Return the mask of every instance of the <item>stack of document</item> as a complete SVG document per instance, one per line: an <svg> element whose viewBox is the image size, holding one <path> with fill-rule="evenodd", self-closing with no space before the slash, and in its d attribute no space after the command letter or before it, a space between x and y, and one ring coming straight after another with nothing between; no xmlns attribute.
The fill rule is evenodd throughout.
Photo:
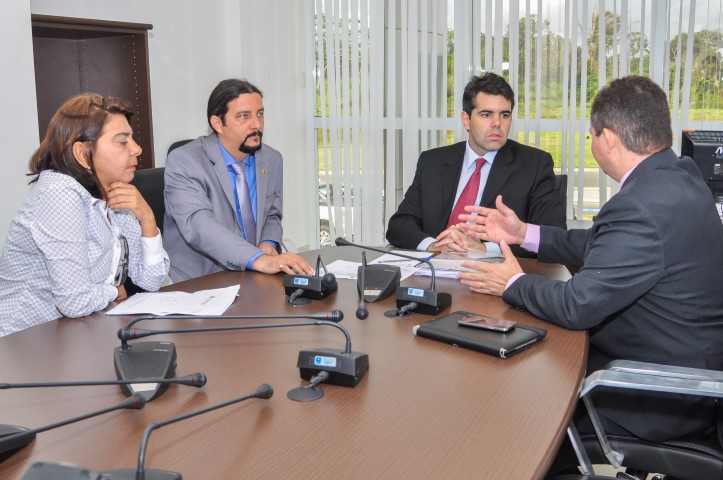
<svg viewBox="0 0 723 480"><path fill-rule="evenodd" d="M461 263L469 261L491 263L502 263L505 257L500 253L493 253L474 251L466 252L450 252L442 253L430 259L430 261L434 267L436 276L442 278L457 278L458 272L465 271L475 272L476 270L467 267L463 267ZM420 264L418 270L418 274L423 275L431 275L431 271L426 264Z"/></svg>
<svg viewBox="0 0 723 480"><path fill-rule="evenodd" d="M136 314L169 315L175 314L182 315L222 315L233 302L238 295L240 285L233 286L217 289L199 291L194 293L178 292L144 292L133 295L112 309L106 312L106 315L131 315Z"/></svg>
<svg viewBox="0 0 723 480"><path fill-rule="evenodd" d="M417 268L420 263L418 259L428 259L432 255L428 252L395 250L368 262L369 265L376 264L386 264L400 267L401 273L401 281L417 273ZM343 278L356 280L358 269L361 265L361 262L354 262L342 260L337 260L327 265L327 270L335 275L338 279ZM395 252L405 255L415 257L415 259L407 259L391 254Z"/></svg>

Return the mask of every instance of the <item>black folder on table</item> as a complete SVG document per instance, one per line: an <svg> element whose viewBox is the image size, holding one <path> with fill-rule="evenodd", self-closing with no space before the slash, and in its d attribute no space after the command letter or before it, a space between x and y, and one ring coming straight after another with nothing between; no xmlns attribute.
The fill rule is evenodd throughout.
<svg viewBox="0 0 723 480"><path fill-rule="evenodd" d="M458 311L414 327L413 332L416 336L424 337L504 358L507 358L527 348L546 336L547 331L543 329L517 324L512 330L506 333L479 329L458 325L458 319L471 313Z"/></svg>

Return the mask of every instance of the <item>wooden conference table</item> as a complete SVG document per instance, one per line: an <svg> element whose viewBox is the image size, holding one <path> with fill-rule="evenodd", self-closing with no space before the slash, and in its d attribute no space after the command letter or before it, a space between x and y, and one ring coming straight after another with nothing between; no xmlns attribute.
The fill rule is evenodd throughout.
<svg viewBox="0 0 723 480"><path fill-rule="evenodd" d="M471 293L454 279L437 279L437 289L454 295L450 311L464 310L506 318L549 330L544 340L512 358L502 359L411 335L413 326L433 318L418 314L396 319L384 317L383 312L394 308L394 296L368 306L369 318L363 322L354 316L358 303L355 280L339 280L339 290L328 298L299 308L286 305L281 275L235 272L222 272L172 286L175 290L190 291L240 284L240 295L226 314L292 314L340 309L346 314L342 323L351 333L353 350L369 354L370 370L355 388L322 385L325 397L305 404L287 399L287 390L305 385L296 366L299 349L344 347L344 336L335 328L313 326L150 337L146 340L171 340L177 345L177 376L204 371L209 380L203 389L173 385L141 410L121 410L38 434L35 441L0 464L0 479L19 478L34 461L67 462L97 471L136 466L142 432L148 424L250 393L262 383L270 383L276 392L270 400L253 399L156 430L150 438L144 467L181 472L185 479L287 478L364 479L542 479L564 436L585 371L587 352L587 334L555 327L505 305L500 298ZM0 382L114 379L113 350L119 343L115 333L130 317L109 317L99 313L82 319L58 320L0 339ZM0 422L34 428L114 405L125 398L117 386L14 389L0 391ZM155 320L138 323L140 328L187 328L197 324L230 325L263 321L197 320ZM565 267L522 260L524 270L562 279L570 278ZM339 258L359 261L360 251L349 246L320 250L325 264ZM426 287L430 278L413 276L402 285ZM315 263L317 251L304 254Z"/></svg>

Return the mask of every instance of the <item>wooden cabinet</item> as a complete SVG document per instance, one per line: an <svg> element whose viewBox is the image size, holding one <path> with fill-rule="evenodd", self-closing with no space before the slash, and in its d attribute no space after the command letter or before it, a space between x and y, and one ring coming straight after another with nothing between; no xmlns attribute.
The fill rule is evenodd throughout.
<svg viewBox="0 0 723 480"><path fill-rule="evenodd" d="M81 92L93 92L106 96L115 96L130 103L135 113L132 120L134 138L144 150L139 159L139 168L150 168L154 166L153 140L148 54L148 32L153 25L38 15L32 15L32 26L39 129L42 138L52 115L65 100Z"/></svg>

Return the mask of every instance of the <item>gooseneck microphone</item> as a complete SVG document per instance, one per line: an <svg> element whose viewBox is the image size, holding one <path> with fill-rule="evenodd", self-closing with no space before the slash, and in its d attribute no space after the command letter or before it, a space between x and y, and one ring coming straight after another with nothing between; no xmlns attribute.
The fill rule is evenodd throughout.
<svg viewBox="0 0 723 480"><path fill-rule="evenodd" d="M298 366L302 378L307 379L323 370L329 372L330 376L328 383L345 386L355 386L362 378L369 366L368 355L364 353L352 351L351 339L347 330L337 322L341 321L344 316L342 311L338 310L306 315L250 315L206 317L192 316L167 316L162 318L186 319L191 318L221 318L225 319L244 318L304 318L315 319L315 321L256 324L216 327L199 327L184 329L151 330L138 328L132 325L141 319L132 320L129 324L118 331L118 337L125 346L128 341L154 335L229 331L289 327L327 325L337 328L344 334L346 341L345 349L341 352L337 349L324 349L302 350L299 354ZM122 346L115 350L122 353Z"/></svg>
<svg viewBox="0 0 723 480"><path fill-rule="evenodd" d="M180 480L183 476L179 473L153 469L146 471L144 467L146 449L150 435L153 431L160 428L189 418L203 414L238 403L242 401L254 398L261 399L270 399L273 395L273 389L271 385L267 384L262 384L255 391L250 394L204 408L180 415L161 421L152 423L147 426L143 434L139 451L138 460L138 464L136 469L117 469L104 472L101 472L101 478L109 480L123 480L127 479L146 480L154 480L158 479L169 480Z"/></svg>
<svg viewBox="0 0 723 480"><path fill-rule="evenodd" d="M319 300L326 297L338 289L338 284L335 275L328 271L320 255L317 256L316 271L313 276L305 275L287 274L283 280L283 285L285 289L285 294L290 296L287 303L293 305L305 305L311 303L311 299ZM322 268L325 274L320 277L320 272Z"/></svg>
<svg viewBox="0 0 723 480"><path fill-rule="evenodd" d="M241 319L253 319L257 320L291 318L298 318L320 320L324 320L332 322L341 322L344 317L343 311L336 309L329 311L324 311L311 314L281 314L237 315L169 315L162 316L154 315L141 316L132 320L118 331L118 337L122 343L121 348L128 349L131 347L127 344L127 340L133 338L132 336L126 339L120 332L127 331L132 331L131 327L137 323L144 320L167 319L177 320L196 319L207 319L211 320L218 319L228 320Z"/></svg>
<svg viewBox="0 0 723 480"><path fill-rule="evenodd" d="M207 332L234 331L237 330L258 329L301 326L306 326L327 325L335 327L342 331L346 338L346 344L345 353L351 353L351 340L348 331L342 326L335 322L323 320L317 320L310 322L292 322L261 324L256 324L216 327L200 327L184 329L177 329L151 330L134 327L124 327L118 331L118 337L123 341L133 340L155 335L164 334L198 333Z"/></svg>
<svg viewBox="0 0 723 480"><path fill-rule="evenodd" d="M429 260L369 246L365 246L352 243L341 237L337 237L334 243L338 246L352 246L358 248L369 250L400 257L423 262L430 268L431 276L431 280L429 289L421 289L401 286L397 288L396 297L397 314L392 316L401 316L399 313L404 306L416 303L415 307L408 307L404 312L408 312L415 311L423 314L436 315L451 305L451 295L448 293L435 291L435 285L436 279L435 270L432 264Z"/></svg>
<svg viewBox="0 0 723 480"><path fill-rule="evenodd" d="M0 458L5 459L21 448L28 444L35 438L36 434L90 418L120 409L142 409L146 402L144 397L140 395L135 395L114 406L76 417L66 420L54 423L46 426L33 429L23 429L18 432L0 437Z"/></svg>
<svg viewBox="0 0 723 480"><path fill-rule="evenodd" d="M167 319L267 319L290 318L308 318L326 320L337 322L343 319L343 312L336 310L312 314L284 315L219 315L215 316L187 315L169 315L165 316L149 315L140 316L132 320L122 329L118 331L118 336L121 341L121 346L114 349L114 364L117 378L122 380L153 377L169 378L175 374L176 362L176 351L175 344L167 341L153 342L138 342L132 345L127 344L127 340L134 338L130 333L121 334L122 330L132 331L135 324L144 320ZM153 388L135 389L132 383L128 385L121 385L121 390L127 395L142 393L148 401L155 399L165 391L168 385L161 383L155 384Z"/></svg>
<svg viewBox="0 0 723 480"><path fill-rule="evenodd" d="M122 380L103 380L52 382L18 383L0 383L0 389L50 387L90 386L107 385L148 384L156 383L167 384L175 384L191 386L198 388L203 387L207 382L207 378L205 374L199 372L187 376L172 378L141 378Z"/></svg>
<svg viewBox="0 0 723 480"><path fill-rule="evenodd" d="M359 291L360 299L360 303L356 312L356 317L361 320L367 320L369 312L365 304L365 295L364 291L365 281L365 274L367 267L367 263L365 251L362 251L362 265L359 269L359 273L358 275L361 288Z"/></svg>

